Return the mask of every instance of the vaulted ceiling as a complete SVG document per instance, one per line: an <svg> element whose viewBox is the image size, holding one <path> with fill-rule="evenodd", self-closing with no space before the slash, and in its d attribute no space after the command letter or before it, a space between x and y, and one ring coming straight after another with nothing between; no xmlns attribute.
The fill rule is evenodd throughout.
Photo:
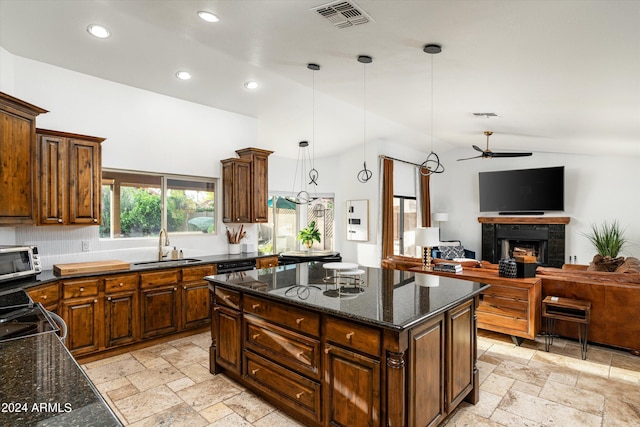
<svg viewBox="0 0 640 427"><path fill-rule="evenodd" d="M312 140L316 156L330 155L372 141L396 142L427 151L466 147L473 156L472 144L485 148L484 130L494 130L490 145L493 150L626 155L640 155L640 0L402 1L360 0L351 3L367 14L370 22L339 29L313 9L324 0L55 0L0 0L0 46L13 54L166 95L258 118L260 146L275 150L278 154L295 157L299 140ZM112 36L105 40L94 39L85 29L94 22L109 27ZM207 24L196 15L201 9L214 12L221 21ZM421 48L430 42L443 46L440 55L427 55ZM194 76L189 82L176 79L176 71L185 69ZM259 82L260 88L250 92L242 84L250 79ZM364 66L355 59L360 55L370 55L374 61ZM307 63L319 63L320 71L307 70ZM473 113L495 113L497 117L477 117Z"/></svg>

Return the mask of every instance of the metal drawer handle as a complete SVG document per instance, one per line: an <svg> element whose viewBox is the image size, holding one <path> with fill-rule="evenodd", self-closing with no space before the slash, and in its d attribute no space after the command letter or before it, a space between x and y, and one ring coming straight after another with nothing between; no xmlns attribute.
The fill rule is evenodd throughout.
<svg viewBox="0 0 640 427"><path fill-rule="evenodd" d="M304 319L305 318L300 318L296 319L296 324L300 325Z"/></svg>
<svg viewBox="0 0 640 427"><path fill-rule="evenodd" d="M82 288L81 286L79 289L79 292L83 292L84 290L83 286Z"/></svg>
<svg viewBox="0 0 640 427"><path fill-rule="evenodd" d="M93 222L96 223L99 221L97 219L93 219Z"/></svg>
<svg viewBox="0 0 640 427"><path fill-rule="evenodd" d="M187 288L187 286L185 285L183 285L183 289L186 290Z"/></svg>
<svg viewBox="0 0 640 427"><path fill-rule="evenodd" d="M252 339L255 340L261 335L259 333L255 333L257 334L252 335Z"/></svg>
<svg viewBox="0 0 640 427"><path fill-rule="evenodd" d="M121 282L120 284L119 282L119 287L123 287L124 285L125 284Z"/></svg>
<svg viewBox="0 0 640 427"><path fill-rule="evenodd" d="M108 297L107 300L110 301L112 300L112 297Z"/></svg>
<svg viewBox="0 0 640 427"><path fill-rule="evenodd" d="M228 300L230 297L230 295L224 295L223 298L223 300Z"/></svg>
<svg viewBox="0 0 640 427"><path fill-rule="evenodd" d="M98 302L97 298L96 300L95 298L93 302L97 304Z"/></svg>
<svg viewBox="0 0 640 427"><path fill-rule="evenodd" d="M48 299L47 298L47 295L43 295L42 298L44 300Z"/></svg>
<svg viewBox="0 0 640 427"><path fill-rule="evenodd" d="M61 223L64 221L61 219L56 220L59 222L57 223Z"/></svg>
<svg viewBox="0 0 640 427"><path fill-rule="evenodd" d="M300 392L296 394L296 398L299 399L303 396L301 395L304 395L304 392Z"/></svg>
<svg viewBox="0 0 640 427"><path fill-rule="evenodd" d="M253 369L251 372L252 375L254 375L260 370L258 367L257 369Z"/></svg>
<svg viewBox="0 0 640 427"><path fill-rule="evenodd" d="M302 358L304 354L303 352L298 352L296 356L299 358Z"/></svg>
<svg viewBox="0 0 640 427"><path fill-rule="evenodd" d="M346 334L346 336L347 340L351 340L355 333L354 332L350 332Z"/></svg>
<svg viewBox="0 0 640 427"><path fill-rule="evenodd" d="M253 304L252 306L252 310L253 308L254 310L260 307L260 304Z"/></svg>

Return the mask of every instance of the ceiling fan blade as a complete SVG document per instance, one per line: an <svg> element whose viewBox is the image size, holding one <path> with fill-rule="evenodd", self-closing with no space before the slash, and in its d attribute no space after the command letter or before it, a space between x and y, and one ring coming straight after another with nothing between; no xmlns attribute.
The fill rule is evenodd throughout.
<svg viewBox="0 0 640 427"><path fill-rule="evenodd" d="M472 159L481 158L484 156L482 155L478 156L476 156L467 158L457 159L457 161L468 160Z"/></svg>
<svg viewBox="0 0 640 427"><path fill-rule="evenodd" d="M477 146L476 145L472 145L472 146L475 150L480 152L484 152L484 150L483 150Z"/></svg>
<svg viewBox="0 0 640 427"><path fill-rule="evenodd" d="M500 157L504 158L517 157L521 157L530 156L533 154L530 152L515 152L511 153L507 152L493 152L491 157Z"/></svg>

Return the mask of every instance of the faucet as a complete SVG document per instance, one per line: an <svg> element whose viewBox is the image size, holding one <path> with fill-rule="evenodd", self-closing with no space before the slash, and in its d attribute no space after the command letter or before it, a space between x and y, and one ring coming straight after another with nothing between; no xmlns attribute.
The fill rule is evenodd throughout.
<svg viewBox="0 0 640 427"><path fill-rule="evenodd" d="M164 233L165 238L164 242L164 246L169 246L170 244L168 234L167 232L163 227L160 231L159 235L158 254L158 260L161 261L168 255L169 250L163 250L163 243L162 237Z"/></svg>

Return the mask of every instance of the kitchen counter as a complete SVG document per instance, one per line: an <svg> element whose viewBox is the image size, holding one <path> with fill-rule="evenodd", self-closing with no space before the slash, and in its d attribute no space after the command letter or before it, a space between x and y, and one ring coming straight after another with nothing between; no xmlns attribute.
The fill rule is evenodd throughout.
<svg viewBox="0 0 640 427"><path fill-rule="evenodd" d="M0 342L0 425L77 426L122 426L119 421L82 370L61 342L55 333L46 333L23 338Z"/></svg>

